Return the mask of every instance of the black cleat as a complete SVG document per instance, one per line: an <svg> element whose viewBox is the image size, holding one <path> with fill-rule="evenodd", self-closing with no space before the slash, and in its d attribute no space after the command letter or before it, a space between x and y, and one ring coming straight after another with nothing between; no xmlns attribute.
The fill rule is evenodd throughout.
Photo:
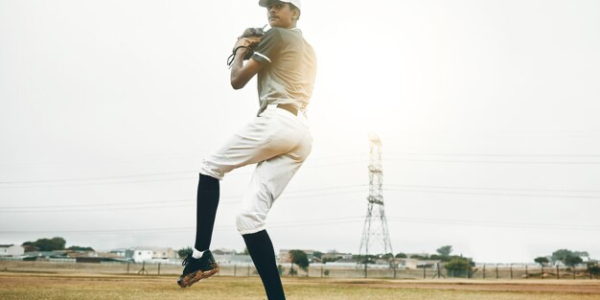
<svg viewBox="0 0 600 300"><path fill-rule="evenodd" d="M177 282L180 287L183 288L189 287L200 280L205 279L215 274L220 270L210 250L206 250L200 259L193 258L191 254L187 256L182 263L183 266L185 266L183 273L179 278Z"/></svg>

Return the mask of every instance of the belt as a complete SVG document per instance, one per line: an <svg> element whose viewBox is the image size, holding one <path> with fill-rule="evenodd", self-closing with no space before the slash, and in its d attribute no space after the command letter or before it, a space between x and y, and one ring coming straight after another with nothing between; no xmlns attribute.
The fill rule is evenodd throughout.
<svg viewBox="0 0 600 300"><path fill-rule="evenodd" d="M292 104L277 104L277 107L288 111L294 115L297 115L298 111Z"/></svg>

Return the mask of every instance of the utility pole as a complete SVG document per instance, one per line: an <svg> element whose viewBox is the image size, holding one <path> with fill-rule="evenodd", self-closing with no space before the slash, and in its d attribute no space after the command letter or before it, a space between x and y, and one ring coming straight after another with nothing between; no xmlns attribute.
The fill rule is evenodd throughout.
<svg viewBox="0 0 600 300"><path fill-rule="evenodd" d="M369 185L368 208L365 220L359 253L364 259L363 263L365 272L365 278L367 275L367 266L369 259L369 255L377 254L374 250L374 246L378 245L380 250L383 250L383 254L391 253L390 265L395 270L397 266L394 256L390 239L384 207L384 201L382 192L383 188L382 151L382 142L376 134L370 134L370 161L368 169L369 171Z"/></svg>

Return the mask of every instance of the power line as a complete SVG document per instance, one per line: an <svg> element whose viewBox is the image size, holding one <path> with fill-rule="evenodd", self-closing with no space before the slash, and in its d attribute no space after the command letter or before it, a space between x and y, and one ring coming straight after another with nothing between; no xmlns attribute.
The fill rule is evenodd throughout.
<svg viewBox="0 0 600 300"><path fill-rule="evenodd" d="M459 163L473 163L480 164L478 163L501 164L510 164L527 165L534 164L532 165L544 164L572 165L570 164L578 165L595 165L600 164L600 161L519 161L497 160L458 160L436 159L384 159L384 161L397 161L420 162Z"/></svg>
<svg viewBox="0 0 600 300"><path fill-rule="evenodd" d="M94 185L117 184L143 183L148 182L160 182L184 180L192 180L192 177L161 178L131 181L114 182L110 180L127 179L132 178L170 175L183 174L198 175L197 170L189 170L187 171L166 172L158 173L152 173L129 175L82 178L53 179L25 181L8 181L0 182L0 188L12 188L53 187L76 186ZM362 161L356 161L336 162L317 165L308 164L302 167L303 169L310 168L316 168L336 166L360 163L364 162ZM244 175L252 174L253 170L249 172L236 172L228 174L226 176L237 175ZM95 181L93 180L109 181L107 182L84 182L87 181ZM48 183L59 183L52 185Z"/></svg>
<svg viewBox="0 0 600 300"><path fill-rule="evenodd" d="M557 224L539 223L515 222L503 222L493 221L446 219L407 217L389 217L388 220L392 222L398 222L419 223L432 225L467 226L516 229L564 230L575 231L600 231L600 226L592 225ZM110 234L139 233L160 234L167 233L192 231L196 229L195 227L179 227L163 228L112 229L102 230L58 230L26 231L10 230L0 231L0 233L7 234L84 234L88 235L101 234ZM276 222L268 224L269 229L290 228L298 227L301 222L303 227L314 226L324 226L357 223L362 223L365 219L361 216L349 216L346 217L311 220L298 220L283 222ZM232 230L236 228L235 226L216 226L214 230Z"/></svg>
<svg viewBox="0 0 600 300"><path fill-rule="evenodd" d="M126 229L114 229L92 230L45 230L41 231L37 230L31 231L16 231L14 230L0 231L0 233L11 234L31 234L68 233L83 234L106 233L128 233L149 232L153 233L160 232L185 231L191 231L196 230L196 227L182 227L162 228L148 228ZM356 216L348 216L346 217L333 218L310 220L299 220L280 222L269 223L269 228L280 228L297 227L300 221L303 226L312 226L333 225L361 221L362 217ZM234 226L216 226L214 230L224 230L237 228Z"/></svg>
<svg viewBox="0 0 600 300"><path fill-rule="evenodd" d="M4 181L0 182L0 187L12 187L9 185L27 185L25 186L11 186L14 187L31 187L32 183L36 187L50 187L53 185L45 185L51 183L69 183L84 182L76 185L87 185L131 183L182 180L185 179L192 179L187 177L152 179L139 181L117 182L85 183L87 181L106 181L137 178L144 177L167 176L185 174L196 174L198 170L187 170L183 171L163 172L111 176L80 178L46 179L38 180L16 181ZM600 161L553 161L509 160L459 160L437 159L417 159L395 158L387 158L383 161L390 162L396 162L400 161L411 162L430 162L453 163L479 163L502 164L515 164L526 165L530 164L589 165L593 165L600 164ZM499 157L534 157L538 156L547 157L600 157L600 155L589 154L571 155L560 155L556 154L540 155L480 154L418 154L425 156L476 156ZM366 163L366 159L327 163L316 165L312 165L309 160L303 168L315 168L336 166L360 163ZM253 172L239 172L234 174L250 174ZM332 159L330 158L317 158L315 160ZM401 155L411 155L408 152ZM348 155L353 158L356 155ZM34 184L43 184L37 186Z"/></svg>
<svg viewBox="0 0 600 300"><path fill-rule="evenodd" d="M36 166L55 165L69 165L85 163L97 163L105 165L108 164L114 164L144 162L162 160L200 160L205 156L198 155L197 153L187 152L178 153L161 154L167 156L179 155L176 157L161 157L142 159L121 159L115 158L104 160L84 160L74 161L52 162L41 162L35 163L31 162L17 163L1 163L0 168L34 167ZM368 153L354 153L352 154L348 154L327 156L312 158L310 158L310 161L315 161L337 159L349 157L366 156Z"/></svg>
<svg viewBox="0 0 600 300"><path fill-rule="evenodd" d="M485 187L477 187L455 186L449 186L445 185L441 186L429 185L417 185L395 184L386 184L386 186L389 186L401 188L416 188L439 189L450 189L473 190L481 190L504 191L516 191L521 192L525 191L542 192L572 193L600 193L600 190L586 190L564 189L544 189L522 188L507 188Z"/></svg>
<svg viewBox="0 0 600 300"><path fill-rule="evenodd" d="M600 196L580 195L533 194L529 193L521 193L530 191L537 192L564 193L598 193L600 191L588 190L568 190L546 189L528 189L477 187L453 186L411 185L390 184L385 190L391 192L413 192L447 194L474 195L523 197L554 198L595 199L600 198ZM195 205L195 199L191 199L148 201L137 202L97 203L56 205L36 206L20 206L0 207L0 213L52 212L89 211L102 211L167 208L187 207ZM364 188L368 185L364 184L359 184L299 190L287 191L282 196L283 199L294 198L315 198L348 194L361 193L368 193ZM222 196L221 199L241 199L245 195L230 195L228 196ZM229 201L220 203L223 205L242 203L241 201ZM499 192L485 192L487 191L501 191Z"/></svg>
<svg viewBox="0 0 600 300"><path fill-rule="evenodd" d="M392 217L388 219L394 222L402 222L419 223L441 225L473 226L481 227L504 228L524 229L522 228L533 229L558 230L594 231L600 231L600 226L594 225L583 225L563 224L559 224L516 222L485 221L479 220L468 220L446 219L423 218L407 217Z"/></svg>
<svg viewBox="0 0 600 300"><path fill-rule="evenodd" d="M497 196L511 196L524 197L547 198L564 198L587 199L600 199L600 196L573 195L561 195L539 194L510 193L474 192L448 191L436 190L416 189L412 189L396 188L393 187L384 189L387 191L415 192L429 193L446 194L471 195Z"/></svg>
<svg viewBox="0 0 600 300"><path fill-rule="evenodd" d="M64 208L87 207L121 206L156 204L168 204L180 202L187 202L196 201L196 199L189 198L187 199L171 200L149 201L127 202L98 203L74 204L57 205L35 206L18 206L0 207L0 209L32 209L55 208ZM303 193L309 193L319 191L327 191L340 189L359 188L367 186L366 184L361 184L357 185L349 185L308 189L285 191L285 195ZM220 199L242 198L245 195L238 195L220 196Z"/></svg>
<svg viewBox="0 0 600 300"><path fill-rule="evenodd" d="M406 152L393 152L387 154L392 156L396 155L403 156L439 156L462 157L600 157L600 154L513 154L479 153L480 154L474 153L428 153Z"/></svg>
<svg viewBox="0 0 600 300"><path fill-rule="evenodd" d="M87 212L112 211L146 209L171 208L195 206L195 200L191 199L189 200L179 200L182 201L188 201L188 204L172 204L166 203L152 206L142 205L137 206L127 205L127 207L100 207L96 206L80 207L69 207L58 209L55 207L45 207L45 209L40 209L33 207L15 208L17 207L10 208L2 208L7 210L0 210L0 213L53 213L76 212ZM333 191L333 192L318 194L282 196L281 199L286 199L301 198L305 199L310 198L317 198L335 195L340 195L360 193L364 193L364 191ZM228 201L220 204L238 204L243 201Z"/></svg>

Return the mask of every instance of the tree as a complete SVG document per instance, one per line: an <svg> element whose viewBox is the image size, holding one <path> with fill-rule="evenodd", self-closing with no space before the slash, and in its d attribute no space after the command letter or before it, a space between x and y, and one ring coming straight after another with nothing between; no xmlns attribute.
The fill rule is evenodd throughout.
<svg viewBox="0 0 600 300"><path fill-rule="evenodd" d="M388 259L388 260L393 258L394 257L392 253L387 253L385 254L379 255L380 258L384 259Z"/></svg>
<svg viewBox="0 0 600 300"><path fill-rule="evenodd" d="M55 237L51 239L43 238L38 240L34 242L29 241L22 244L23 247L27 249L36 249L39 251L46 251L65 250L66 242L64 238L60 237ZM36 250L29 250L32 251L36 251Z"/></svg>
<svg viewBox="0 0 600 300"><path fill-rule="evenodd" d="M24 249L24 252L32 252L39 251L39 248L34 245L33 242L28 242L30 241L23 243L22 245Z"/></svg>
<svg viewBox="0 0 600 300"><path fill-rule="evenodd" d="M363 264L367 263L367 264L371 263L375 263L376 256L374 255L354 255L353 254L352 259L358 262Z"/></svg>
<svg viewBox="0 0 600 300"><path fill-rule="evenodd" d="M582 263L583 261L581 257L577 256L569 256L565 258L564 263L568 266L572 267L573 268L577 265Z"/></svg>
<svg viewBox="0 0 600 300"><path fill-rule="evenodd" d="M538 263L542 267L544 267L548 262L549 264L549 259L546 257L538 257L534 259L534 262Z"/></svg>
<svg viewBox="0 0 600 300"><path fill-rule="evenodd" d="M319 259L323 259L322 258L323 253L319 251L315 251L313 254L313 256Z"/></svg>
<svg viewBox="0 0 600 300"><path fill-rule="evenodd" d="M580 257L584 257L588 258L589 261L590 257L589 253L585 251L579 252L580 251L575 251L574 253L575 255Z"/></svg>
<svg viewBox="0 0 600 300"><path fill-rule="evenodd" d="M600 275L600 267L598 266L598 262L588 262L587 265L587 270L590 274L598 276Z"/></svg>
<svg viewBox="0 0 600 300"><path fill-rule="evenodd" d="M576 256L574 252L570 250L566 249L560 249L558 250L553 252L551 257L552 263L554 263L558 261L560 261L564 263L565 259L570 256Z"/></svg>
<svg viewBox="0 0 600 300"><path fill-rule="evenodd" d="M413 259L427 260L429 259L428 255L418 255L414 254L416 255L411 255L410 258Z"/></svg>
<svg viewBox="0 0 600 300"><path fill-rule="evenodd" d="M447 246L443 246L437 249L436 251L440 256L445 257L443 256L449 257L452 252L452 246L450 245L445 245Z"/></svg>
<svg viewBox="0 0 600 300"><path fill-rule="evenodd" d="M188 257L188 256L192 255L193 251L191 247L186 247L181 249L177 251L179 257L182 258Z"/></svg>
<svg viewBox="0 0 600 300"><path fill-rule="evenodd" d="M552 253L552 262L560 261L562 262L566 265L570 266L574 263L575 265L583 262L580 256L589 257L589 254L586 252L573 251L566 249L561 249Z"/></svg>
<svg viewBox="0 0 600 300"><path fill-rule="evenodd" d="M395 255L395 258L407 258L407 255L403 253L399 253Z"/></svg>
<svg viewBox="0 0 600 300"><path fill-rule="evenodd" d="M93 253L94 249L90 247L74 246L76 245L69 247L65 250L80 251L92 251Z"/></svg>
<svg viewBox="0 0 600 300"><path fill-rule="evenodd" d="M461 274L467 273L468 278L468 274L472 272L472 268L475 264L474 263L471 259L463 257L454 256L449 262L444 264L444 268L445 268L449 271L450 271L453 276L456 276L456 273Z"/></svg>
<svg viewBox="0 0 600 300"><path fill-rule="evenodd" d="M305 271L307 271L307 269L309 265L309 263L307 255L304 251L298 250L293 250L289 251L292 261L293 264L297 264L299 267Z"/></svg>

